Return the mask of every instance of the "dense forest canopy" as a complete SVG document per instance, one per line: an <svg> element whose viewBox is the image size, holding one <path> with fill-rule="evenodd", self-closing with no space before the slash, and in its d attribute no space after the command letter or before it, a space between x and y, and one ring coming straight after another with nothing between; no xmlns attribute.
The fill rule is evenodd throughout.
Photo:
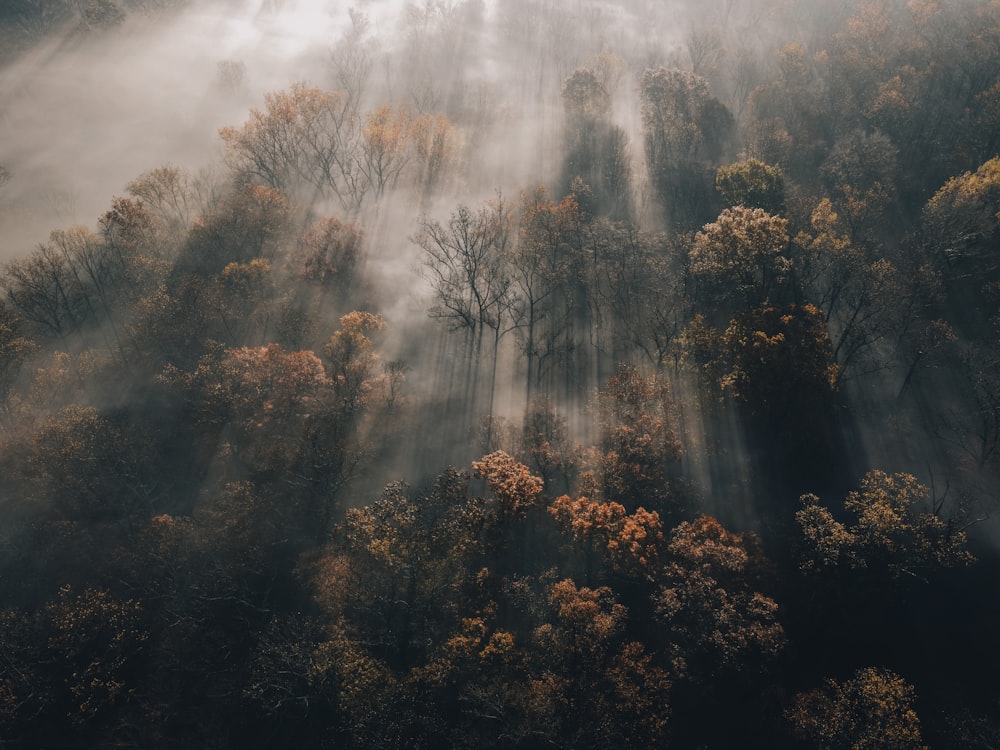
<svg viewBox="0 0 1000 750"><path fill-rule="evenodd" d="M14 747L681 748L996 748L1000 741L997 493L1000 489L1000 146L1000 5L995 0L687 1L361 0L354 6L307 0L7 0L0 9L0 743Z"/></svg>

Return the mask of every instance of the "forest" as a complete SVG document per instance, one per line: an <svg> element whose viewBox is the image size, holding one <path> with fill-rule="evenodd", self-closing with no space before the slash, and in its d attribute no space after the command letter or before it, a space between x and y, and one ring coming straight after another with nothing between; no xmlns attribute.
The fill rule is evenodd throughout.
<svg viewBox="0 0 1000 750"><path fill-rule="evenodd" d="M0 745L15 748L683 748L990 750L1000 747L1000 175L1000 2L996 0L710 0L357 0L354 6L319 0L7 0L0 5Z"/></svg>

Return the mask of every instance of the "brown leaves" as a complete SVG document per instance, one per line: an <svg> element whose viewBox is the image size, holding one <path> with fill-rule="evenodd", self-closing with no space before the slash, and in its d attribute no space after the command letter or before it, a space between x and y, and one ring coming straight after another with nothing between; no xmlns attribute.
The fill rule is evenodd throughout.
<svg viewBox="0 0 1000 750"><path fill-rule="evenodd" d="M643 375L633 366L627 363L619 366L618 370L598 392L597 403L602 427L601 446L597 457L605 498L634 508L640 504L656 508L661 511L670 510L671 494L669 471L682 458L682 447L675 428L675 409L668 382L657 374Z"/></svg>
<svg viewBox="0 0 1000 750"><path fill-rule="evenodd" d="M58 598L45 606L45 617L49 625L48 651L62 663L73 707L70 719L75 724L85 724L120 700L128 691L123 674L126 665L136 657L148 634L142 629L142 607L135 599L116 600L107 590L88 588L76 596L68 585L60 589Z"/></svg>
<svg viewBox="0 0 1000 750"><path fill-rule="evenodd" d="M549 512L564 531L570 532L577 541L583 542L606 555L617 572L642 579L651 579L656 575L664 541L659 515L641 508L630 516L620 503L592 501L585 497L574 500L565 495L556 499L549 508Z"/></svg>

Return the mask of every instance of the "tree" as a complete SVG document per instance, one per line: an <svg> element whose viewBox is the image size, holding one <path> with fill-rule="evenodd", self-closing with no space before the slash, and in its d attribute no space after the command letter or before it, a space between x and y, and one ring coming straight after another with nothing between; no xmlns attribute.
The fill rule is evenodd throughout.
<svg viewBox="0 0 1000 750"><path fill-rule="evenodd" d="M656 580L661 568L665 544L662 524L657 511L648 511L641 507L630 515L621 503L580 497L574 501L568 494L556 498L547 510L565 534L571 534L575 543L582 546L585 579L588 584L597 576L599 562L606 561L616 573L645 582Z"/></svg>
<svg viewBox="0 0 1000 750"><path fill-rule="evenodd" d="M905 575L922 577L942 568L969 565L974 559L966 548L966 533L939 515L940 508L930 507L929 490L911 475L899 473L890 475L874 469L862 477L860 489L851 491L844 501L844 507L855 520L851 526L836 520L815 495L805 495L800 499L804 507L795 514L804 539L803 569L819 571L840 568L861 569L872 575L897 579Z"/></svg>
<svg viewBox="0 0 1000 750"><path fill-rule="evenodd" d="M9 409L9 400L12 387L16 383L22 367L24 363L37 346L33 341L21 335L22 320L0 299L0 403L5 411Z"/></svg>
<svg viewBox="0 0 1000 750"><path fill-rule="evenodd" d="M361 145L362 163L361 168L377 199L382 197L386 189L395 187L400 175L412 157L409 140L414 124L410 112L404 107L381 106L368 115L361 129Z"/></svg>
<svg viewBox="0 0 1000 750"><path fill-rule="evenodd" d="M524 457L530 467L541 479L550 492L554 491L557 480L561 480L565 490L569 489L572 474L575 472L577 462L568 435L566 419L556 411L549 397L540 396L533 399L525 413L520 438L518 454Z"/></svg>
<svg viewBox="0 0 1000 750"><path fill-rule="evenodd" d="M469 405L474 410L478 404L478 378L483 355L483 342L490 333L491 363L487 412L491 414L495 385L500 340L515 328L514 314L516 295L512 274L507 262L510 222L509 209L501 197L474 212L466 206L460 206L446 225L429 219L422 220L420 232L414 240L426 254L423 264L435 296L435 303L430 312L431 316L447 321L451 329L465 332L465 351L471 378L468 391Z"/></svg>
<svg viewBox="0 0 1000 750"><path fill-rule="evenodd" d="M834 361L834 353L821 312L811 305L799 306L791 305L786 307L767 306L736 315L723 335L723 348L732 369L722 377L721 384L724 390L745 404L752 414L760 415L780 423L788 417L799 419L817 415L837 388L840 370Z"/></svg>
<svg viewBox="0 0 1000 750"><path fill-rule="evenodd" d="M716 187L729 208L740 206L752 209L761 209L772 215L782 215L785 210L785 194L784 177L780 166L772 166L751 157L745 161L721 167L716 171Z"/></svg>
<svg viewBox="0 0 1000 750"><path fill-rule="evenodd" d="M566 149L562 183L564 188L569 189L576 180L583 181L595 191L594 201L598 209L616 219L627 219L630 208L629 197L631 174L627 134L620 128L612 125L608 119L611 102L610 94L594 70L584 68L576 69L563 83L562 96L565 115Z"/></svg>
<svg viewBox="0 0 1000 750"><path fill-rule="evenodd" d="M147 637L144 607L137 600L117 598L107 589L89 586L79 593L68 585L60 587L58 594L31 613L7 609L0 616L5 666L0 677L0 719L8 735L22 743L40 746L61 744L71 737L98 737L96 730L113 722L116 710L131 701L136 684L135 666L140 661Z"/></svg>
<svg viewBox="0 0 1000 750"><path fill-rule="evenodd" d="M470 574L464 565L479 552L480 504L467 499L468 476L452 470L439 476L432 491L411 499L407 488L399 482L388 486L373 504L347 510L343 521L333 530L337 544L329 550L317 569L313 583L318 600L334 619L342 618L349 634L370 656L380 661L386 670L399 676L428 659L430 648L455 623L459 610L452 591Z"/></svg>
<svg viewBox="0 0 1000 750"><path fill-rule="evenodd" d="M562 86L562 96L567 116L573 121L592 120L598 120L606 116L610 108L610 96L607 90L592 70L582 68L575 70Z"/></svg>
<svg viewBox="0 0 1000 750"><path fill-rule="evenodd" d="M133 520L151 512L156 497L156 485L149 467L151 445L148 437L137 429L117 424L101 415L92 407L71 406L64 409L55 417L48 419L33 437L28 462L39 492L62 517L87 523L119 519Z"/></svg>
<svg viewBox="0 0 1000 750"><path fill-rule="evenodd" d="M167 368L163 379L179 385L188 392L195 418L201 424L219 431L230 456L256 471L287 469L291 466L300 443L305 424L326 398L332 397L332 385L319 358L311 352L285 352L277 343L266 346L231 349L203 357L193 372L183 373L172 367Z"/></svg>
<svg viewBox="0 0 1000 750"><path fill-rule="evenodd" d="M267 340L272 318L277 316L273 307L274 287L271 265L266 259L256 258L247 263L230 263L210 279L205 292L204 303L218 327L213 332L217 341L233 345Z"/></svg>
<svg viewBox="0 0 1000 750"><path fill-rule="evenodd" d="M273 259L283 240L291 215L289 203L278 191L270 187L245 183L213 205L209 213L196 219L188 235L187 241L171 273L171 281L182 281L185 275L194 274L207 277L219 272L231 263L246 263L256 258Z"/></svg>
<svg viewBox="0 0 1000 750"><path fill-rule="evenodd" d="M370 186L359 159L362 133L351 99L346 93L325 91L299 82L286 91L272 92L265 95L265 110L251 109L249 120L240 128L226 127L219 131L227 150L227 160L236 173L250 180L257 180L291 197L298 197L308 190L337 199L345 210L352 212L359 208Z"/></svg>
<svg viewBox="0 0 1000 750"><path fill-rule="evenodd" d="M676 410L669 384L658 374L643 376L633 365L626 363L619 366L618 370L598 392L596 402L601 431L597 462L599 486L605 499L633 508L641 504L669 515L677 514L681 510L673 480L684 450L676 430Z"/></svg>
<svg viewBox="0 0 1000 750"><path fill-rule="evenodd" d="M379 357L372 351L373 345L370 336L380 332L385 328L381 316L363 311L354 311L340 318L340 328L331 338L323 350L323 360L340 408L347 415L356 413L368 404L375 386L374 371Z"/></svg>
<svg viewBox="0 0 1000 750"><path fill-rule="evenodd" d="M669 647L676 674L692 681L716 682L721 675L759 670L785 647L786 638L778 617L778 605L774 600L755 590L752 570L759 543L752 534L740 535L728 531L714 518L702 516L682 523L673 529L663 554L665 565L656 580L659 586L653 597L656 620L668 630Z"/></svg>
<svg viewBox="0 0 1000 750"><path fill-rule="evenodd" d="M426 196L438 187L448 170L458 158L461 144L460 134L455 125L442 113L433 114L425 112L417 116L412 122L410 138L416 164L415 181Z"/></svg>
<svg viewBox="0 0 1000 750"><path fill-rule="evenodd" d="M997 217L1000 212L1000 157L985 162L974 172L967 172L951 179L937 191L927 203L922 212L922 227L926 241L932 250L944 259L953 272L961 274L992 275L999 268L994 250L996 239L1000 234L1000 221Z"/></svg>
<svg viewBox="0 0 1000 750"><path fill-rule="evenodd" d="M896 195L897 167L898 150L889 138L880 132L869 134L859 130L836 142L829 155L819 168L826 192L833 197L845 220L855 241L877 239L882 230L886 211L890 208Z"/></svg>
<svg viewBox="0 0 1000 750"><path fill-rule="evenodd" d="M535 505L543 489L543 481L531 474L528 468L503 451L496 451L473 463L472 466L475 476L484 479L498 502L498 515L501 522L516 518L523 518L531 507Z"/></svg>
<svg viewBox="0 0 1000 750"><path fill-rule="evenodd" d="M611 358L617 362L640 353L661 373L670 359L675 359L677 338L690 312L691 301L687 292L684 275L677 261L683 254L684 237L669 238L663 235L650 235L631 226L594 222L593 230L595 250L594 266L590 283L595 315L605 332L605 339L598 342L598 346L609 346Z"/></svg>
<svg viewBox="0 0 1000 750"><path fill-rule="evenodd" d="M715 222L706 225L696 236L689 254L691 274L712 298L743 309L754 307L768 302L775 303L780 301L784 284L790 275L792 265L788 253L787 220L769 214L762 209L737 206L723 211Z"/></svg>
<svg viewBox="0 0 1000 750"><path fill-rule="evenodd" d="M359 226L330 217L313 224L300 238L295 261L296 275L321 286L324 292L329 288L340 290L346 289L354 278L356 267L361 257L365 235Z"/></svg>
<svg viewBox="0 0 1000 750"><path fill-rule="evenodd" d="M533 662L528 720L538 733L568 747L597 748L613 745L628 748L657 746L665 736L670 709L671 676L638 642L627 640L624 631L627 609L617 601L612 589L579 587L571 580L565 579L551 585L548 591L546 620L532 632Z"/></svg>
<svg viewBox="0 0 1000 750"><path fill-rule="evenodd" d="M162 223L170 232L177 233L187 230L195 214L207 208L203 201L199 201L197 193L197 182L186 170L174 166L166 165L143 173L129 183L126 188L129 194L140 200Z"/></svg>
<svg viewBox="0 0 1000 750"><path fill-rule="evenodd" d="M548 198L543 187L522 196L517 245L512 250L509 265L518 303L516 310L520 343L527 365L527 396L530 401L537 389L550 385L561 364L568 371L571 353L580 343L574 338L577 315L586 304L580 284L583 262L581 244L583 216L575 197L569 196L558 202Z"/></svg>
<svg viewBox="0 0 1000 750"><path fill-rule="evenodd" d="M799 42L792 42L780 47L774 54L777 72L773 80L760 84L750 93L749 102L750 117L745 128L748 154L769 164L780 164L787 175L805 181L814 179L815 171L827 152L831 136L828 131L834 119L827 97L826 83L814 58L815 53Z"/></svg>
<svg viewBox="0 0 1000 750"><path fill-rule="evenodd" d="M797 254L796 269L808 297L822 309L830 330L834 356L839 366L838 383L858 372L869 373L889 367L896 350L909 348L932 332L933 321L924 318L928 310L933 311L941 290L940 275L932 268L916 259L901 257L901 268L885 257L870 260L849 235L830 201L824 198L816 207L811 216L812 234L801 231L795 240Z"/></svg>
<svg viewBox="0 0 1000 750"><path fill-rule="evenodd" d="M8 300L13 308L43 336L63 337L79 328L86 318L88 303L86 290L80 278L71 265L71 261L54 241L40 246L29 258L10 262L5 266L2 282Z"/></svg>
<svg viewBox="0 0 1000 750"><path fill-rule="evenodd" d="M891 748L895 750L926 750L921 734L920 721L913 706L916 700L915 688L892 670L867 667L857 671L851 679L841 682L829 679L822 688L796 695L793 706L785 713L796 734L813 746L825 750L874 750L878 748Z"/></svg>
<svg viewBox="0 0 1000 750"><path fill-rule="evenodd" d="M734 124L729 112L710 96L706 79L686 71L657 68L644 71L640 80L640 93L642 100L642 117L646 162L651 181L665 210L668 221L682 228L697 224L711 202L705 166L722 155Z"/></svg>
<svg viewBox="0 0 1000 750"><path fill-rule="evenodd" d="M90 588L75 596L70 586L60 588L58 599L46 605L46 612L55 632L49 637L49 647L64 665L71 666L72 672L66 683L76 708L74 720L84 723L128 695L123 680L126 664L136 658L147 636L142 627L143 610L140 603L132 599L118 600L105 590Z"/></svg>

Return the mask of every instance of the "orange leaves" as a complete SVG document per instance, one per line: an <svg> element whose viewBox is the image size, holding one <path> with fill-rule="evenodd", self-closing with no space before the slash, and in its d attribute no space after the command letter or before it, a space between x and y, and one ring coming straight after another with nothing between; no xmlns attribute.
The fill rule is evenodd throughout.
<svg viewBox="0 0 1000 750"><path fill-rule="evenodd" d="M439 180L447 168L457 158L460 145L460 135L456 128L445 115L425 113L415 118L411 125L410 137L419 170L417 178L425 188L432 188Z"/></svg>
<svg viewBox="0 0 1000 750"><path fill-rule="evenodd" d="M653 598L657 618L672 631L671 653L678 670L690 670L689 678L703 679L722 670L753 669L783 649L785 638L783 629L777 618L778 606L772 599L750 588L746 570L749 559L747 540L724 529L717 520L703 515L692 522L681 523L672 533L668 549L670 558L660 579L661 586Z"/></svg>
<svg viewBox="0 0 1000 750"><path fill-rule="evenodd" d="M702 515L692 522L683 522L672 531L668 548L670 553L688 566L696 567L717 576L728 573L742 573L748 560L748 556L743 537L726 530L719 521L711 517Z"/></svg>
<svg viewBox="0 0 1000 750"><path fill-rule="evenodd" d="M265 411L287 416L307 406L328 382L324 374L321 362L313 353L308 351L286 352L277 343L263 347L244 347L228 351L220 363L221 388L230 395L230 406L250 419L266 418Z"/></svg>
<svg viewBox="0 0 1000 750"><path fill-rule="evenodd" d="M427 187L435 181L455 148L456 140L454 129L443 115L424 115L414 118L407 107L383 105L362 117L358 111L356 97L340 92L328 91L299 82L287 90L266 94L264 111L253 109L242 128L226 127L220 130L229 165L245 180L260 181L290 196L312 198L311 192L337 199L345 210L357 211L371 191L378 198L396 183L410 161L416 156L419 166L417 178Z"/></svg>
<svg viewBox="0 0 1000 750"><path fill-rule="evenodd" d="M569 650L583 655L596 656L604 651L613 637L617 635L623 627L627 609L616 601L611 588L603 587L597 589L579 588L569 578L554 584L549 592L548 603L555 617L556 628L549 624L541 626L535 633L535 638L544 646L549 644L563 650Z"/></svg>
<svg viewBox="0 0 1000 750"><path fill-rule="evenodd" d="M650 579L655 575L661 555L663 542L662 526L658 514L641 508L630 516L620 503L592 501L585 497L575 500L567 496L560 496L550 505L549 512L564 531L570 532L577 541L584 542L606 554L616 572L635 577Z"/></svg>
<svg viewBox="0 0 1000 750"><path fill-rule="evenodd" d="M142 607L136 600L116 600L105 590L90 588L75 596L70 586L63 586L56 601L49 602L44 610L51 625L48 648L52 656L61 662L66 670L65 681L71 695L74 711L69 716L74 723L83 724L112 706L127 690L123 673L128 662L134 659L147 635L141 627Z"/></svg>
<svg viewBox="0 0 1000 750"><path fill-rule="evenodd" d="M796 519L803 533L809 553L802 563L803 570L823 569L835 566L840 563L843 554L856 543L856 539L846 527L835 519L828 509L819 504L819 498L811 493L799 498L805 507L796 512Z"/></svg>
<svg viewBox="0 0 1000 750"><path fill-rule="evenodd" d="M245 179L258 180L287 194L296 194L308 187L333 196L346 208L357 208L365 192L357 184L356 142L358 126L348 98L342 93L322 90L299 82L286 91L271 92L265 96L265 111L251 110L249 120L240 128L227 127L220 130L220 135L227 148L227 161L234 170Z"/></svg>
<svg viewBox="0 0 1000 750"><path fill-rule="evenodd" d="M675 408L667 381L655 373L644 377L632 364L623 363L598 393L597 402L602 428L601 444L598 459L604 493L607 499L635 507L642 504L665 510L671 502L669 469L682 458L682 446L674 428Z"/></svg>
<svg viewBox="0 0 1000 750"><path fill-rule="evenodd" d="M597 536L607 536L607 531L626 514L624 507L617 503L605 503L593 501L585 497L574 500L566 494L553 501L549 509L550 513L565 531L572 531L574 538L579 541Z"/></svg>
<svg viewBox="0 0 1000 750"><path fill-rule="evenodd" d="M968 172L947 181L927 203L922 214L923 228L927 241L951 263L967 262L989 269L996 268L993 240L1000 232L1000 157L985 162L974 172Z"/></svg>
<svg viewBox="0 0 1000 750"><path fill-rule="evenodd" d="M377 195L381 195L387 187L394 186L399 175L409 159L408 143L412 127L412 119L407 107L393 107L382 105L368 115L362 128L362 149L366 174Z"/></svg>
<svg viewBox="0 0 1000 750"><path fill-rule="evenodd" d="M660 520L656 512L649 512L642 508L638 508L635 513L624 518L617 535L609 540L607 548L612 560L618 569L637 576L648 570L655 569L659 556L662 537Z"/></svg>
<svg viewBox="0 0 1000 750"><path fill-rule="evenodd" d="M572 249L580 244L579 234L581 230L584 218L575 196L571 194L558 201L548 198L545 188L540 186L530 193L522 194L521 203L520 236L520 245L524 247L523 252L542 251L572 256Z"/></svg>
<svg viewBox="0 0 1000 750"><path fill-rule="evenodd" d="M524 516L528 509L535 504L543 489L543 481L537 477L532 476L528 468L503 451L497 451L486 456L481 460L472 464L475 475L485 480L500 503L501 513L505 517Z"/></svg>

